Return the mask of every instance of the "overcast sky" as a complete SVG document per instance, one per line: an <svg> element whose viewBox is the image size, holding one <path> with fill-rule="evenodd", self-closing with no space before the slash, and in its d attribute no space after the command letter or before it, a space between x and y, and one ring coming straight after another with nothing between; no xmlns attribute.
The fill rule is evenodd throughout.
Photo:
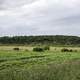
<svg viewBox="0 0 80 80"><path fill-rule="evenodd" d="M0 0L0 36L13 35L75 35L80 36L80 0Z"/></svg>

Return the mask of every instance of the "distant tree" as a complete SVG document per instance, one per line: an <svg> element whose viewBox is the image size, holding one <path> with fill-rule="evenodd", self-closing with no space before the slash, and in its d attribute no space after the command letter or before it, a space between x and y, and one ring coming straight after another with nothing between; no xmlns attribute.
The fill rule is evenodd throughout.
<svg viewBox="0 0 80 80"><path fill-rule="evenodd" d="M50 45L80 45L80 37L74 36L70 36L56 35L51 36L53 35L45 36L47 35L43 36L16 36L10 37L8 36L0 37L0 44L23 44L34 45L38 44L36 45L40 44L41 45L47 45L45 44Z"/></svg>

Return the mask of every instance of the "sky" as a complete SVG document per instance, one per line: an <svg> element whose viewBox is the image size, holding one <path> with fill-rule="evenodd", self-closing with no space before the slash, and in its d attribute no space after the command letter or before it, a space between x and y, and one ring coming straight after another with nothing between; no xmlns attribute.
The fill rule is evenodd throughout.
<svg viewBox="0 0 80 80"><path fill-rule="evenodd" d="M10 36L21 35L19 36L24 35L69 35L80 36L80 0L0 0L0 36Z"/></svg>

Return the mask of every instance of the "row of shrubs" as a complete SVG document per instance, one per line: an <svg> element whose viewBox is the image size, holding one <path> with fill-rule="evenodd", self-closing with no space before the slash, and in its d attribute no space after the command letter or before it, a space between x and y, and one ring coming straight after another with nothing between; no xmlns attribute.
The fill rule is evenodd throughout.
<svg viewBox="0 0 80 80"><path fill-rule="evenodd" d="M44 46L46 47L35 47L34 46L33 51L38 52L42 52L48 50L50 50L50 47L48 46ZM13 50L18 51L21 49L19 48L13 48Z"/></svg>
<svg viewBox="0 0 80 80"><path fill-rule="evenodd" d="M60 52L77 52L77 50L70 49L64 48L60 50L62 51Z"/></svg>
<svg viewBox="0 0 80 80"><path fill-rule="evenodd" d="M34 47L33 50L35 52L42 52L48 50L46 51L50 50L50 47L48 46L44 46L46 47ZM60 50L62 51L60 52L77 52L77 50L70 49L64 48ZM17 48L13 48L13 50L19 51L21 49ZM27 49L26 51L28 51Z"/></svg>

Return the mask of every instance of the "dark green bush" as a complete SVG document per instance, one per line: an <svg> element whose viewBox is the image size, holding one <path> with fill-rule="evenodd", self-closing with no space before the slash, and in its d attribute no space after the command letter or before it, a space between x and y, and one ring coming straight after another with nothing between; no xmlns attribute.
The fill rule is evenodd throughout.
<svg viewBox="0 0 80 80"><path fill-rule="evenodd" d="M69 52L73 52L72 48L71 50L70 48Z"/></svg>
<svg viewBox="0 0 80 80"><path fill-rule="evenodd" d="M19 51L21 49L17 48L13 48L13 50Z"/></svg>
<svg viewBox="0 0 80 80"><path fill-rule="evenodd" d="M62 51L60 52L73 52L73 50L71 49L64 48L60 50Z"/></svg>
<svg viewBox="0 0 80 80"><path fill-rule="evenodd" d="M43 52L44 50L44 49L40 47L37 47L33 48L33 51L39 52Z"/></svg>
<svg viewBox="0 0 80 80"><path fill-rule="evenodd" d="M45 50L50 50L50 47L49 46L45 46L44 49Z"/></svg>

